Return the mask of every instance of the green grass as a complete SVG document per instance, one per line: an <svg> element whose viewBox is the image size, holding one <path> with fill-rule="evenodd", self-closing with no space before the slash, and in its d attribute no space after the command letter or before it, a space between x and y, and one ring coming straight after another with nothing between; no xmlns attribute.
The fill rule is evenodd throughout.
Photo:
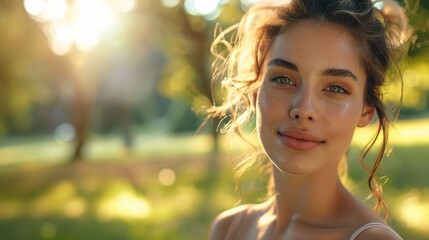
<svg viewBox="0 0 429 240"><path fill-rule="evenodd" d="M95 136L91 139L86 152L89 160L78 164L65 164L71 146L46 137L2 142L0 149L0 239L22 240L27 239L80 239L205 239L212 219L220 212L235 205L241 199L245 202L258 201L263 198L264 188L250 173L241 180L242 192L239 194L234 191L235 185L232 169L232 161L225 147L222 154L216 155L210 154L210 143L206 136L153 136L138 136L135 147L131 153L123 150L119 139L114 136L105 137ZM381 174L386 174L390 179L385 185L385 197L391 210L393 219L391 223L405 239L429 239L429 232L426 224L429 220L429 176L426 172L429 167L429 139L422 135L429 125L428 120L404 122L398 125L398 129L407 129L407 134L413 134L408 141L403 138L394 143L393 151L383 162ZM348 186L363 199L368 192L365 181L366 175L361 169L356 157L362 144L357 139L350 150ZM234 158L241 147L234 138L230 143Z"/></svg>
<svg viewBox="0 0 429 240"><path fill-rule="evenodd" d="M85 160L90 162L99 161L108 161L122 159L138 159L138 160L164 157L205 154L210 152L211 140L209 136L203 135L194 135L190 134L176 135L155 134L153 133L147 135L143 134L137 134L134 138L134 147L131 149L125 149L119 135L92 135L88 140L84 150ZM26 163L60 164L68 162L74 146L68 142L63 142L56 139L52 136L35 136L37 137L17 138L13 138L0 141L0 167Z"/></svg>
<svg viewBox="0 0 429 240"><path fill-rule="evenodd" d="M215 187L207 179L206 159L201 158L195 159L186 159L166 161L162 164L157 163L145 164L141 162L117 163L85 163L68 166L53 166L21 171L0 176L0 233L1 239L160 239L199 239L207 234L207 227L217 210L231 206L236 199L233 196L233 185L220 180L222 184ZM163 185L159 180L160 170L170 167L175 173L175 182L171 185Z"/></svg>

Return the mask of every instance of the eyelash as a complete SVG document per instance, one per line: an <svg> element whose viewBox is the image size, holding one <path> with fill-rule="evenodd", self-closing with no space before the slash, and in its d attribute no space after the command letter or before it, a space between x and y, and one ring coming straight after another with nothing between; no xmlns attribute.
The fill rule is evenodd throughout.
<svg viewBox="0 0 429 240"><path fill-rule="evenodd" d="M273 77L272 76L271 81L272 81L282 85L290 85L295 86L295 84L293 80L289 77L284 75L278 75ZM326 91L333 92L331 93L346 94L350 94L350 93L347 89L346 91L346 87L340 84L333 84L324 89ZM287 82L282 82L283 79L287 80ZM337 90L333 90L332 88L337 88Z"/></svg>
<svg viewBox="0 0 429 240"><path fill-rule="evenodd" d="M275 76L271 78L271 81L275 82L282 85L292 85L294 86L295 84L291 78L287 76L281 75L277 75L279 76ZM285 79L287 80L287 82L283 82L280 80Z"/></svg>
<svg viewBox="0 0 429 240"><path fill-rule="evenodd" d="M350 94L350 93L344 86L337 84L335 84L330 86L326 88L325 89L325 90L333 93L346 94ZM332 88L337 88L337 91L332 90Z"/></svg>

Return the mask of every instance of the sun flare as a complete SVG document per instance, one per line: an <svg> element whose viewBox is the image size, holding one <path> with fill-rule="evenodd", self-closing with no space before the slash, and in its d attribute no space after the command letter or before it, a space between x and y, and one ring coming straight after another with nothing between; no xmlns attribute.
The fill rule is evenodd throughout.
<svg viewBox="0 0 429 240"><path fill-rule="evenodd" d="M69 52L74 45L79 51L87 52L93 49L98 43L102 34L113 27L118 20L119 14L132 11L136 6L135 0L117 1L89 0L78 0L74 1L58 0L24 0L24 7L27 13L36 21L41 24L45 34L48 38L49 44L53 52L58 55L63 55Z"/></svg>

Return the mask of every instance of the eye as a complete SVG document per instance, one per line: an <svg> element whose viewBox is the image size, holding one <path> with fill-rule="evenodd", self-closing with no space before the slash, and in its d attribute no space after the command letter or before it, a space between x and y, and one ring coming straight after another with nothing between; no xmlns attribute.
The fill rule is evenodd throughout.
<svg viewBox="0 0 429 240"><path fill-rule="evenodd" d="M324 90L334 93L336 93L349 94L349 93L344 87L337 85L333 85L328 87Z"/></svg>
<svg viewBox="0 0 429 240"><path fill-rule="evenodd" d="M276 76L272 78L272 81L282 85L292 85L294 86L295 84L292 79L288 77L283 75L278 75L280 76Z"/></svg>

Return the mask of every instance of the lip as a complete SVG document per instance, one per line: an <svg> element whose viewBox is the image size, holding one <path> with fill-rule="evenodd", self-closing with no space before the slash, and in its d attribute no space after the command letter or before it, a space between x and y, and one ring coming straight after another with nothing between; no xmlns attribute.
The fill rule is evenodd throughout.
<svg viewBox="0 0 429 240"><path fill-rule="evenodd" d="M278 135L282 143L288 147L299 151L308 151L312 150L325 143L325 141L320 139L310 132L305 130L289 129L291 130L280 131L279 130Z"/></svg>

